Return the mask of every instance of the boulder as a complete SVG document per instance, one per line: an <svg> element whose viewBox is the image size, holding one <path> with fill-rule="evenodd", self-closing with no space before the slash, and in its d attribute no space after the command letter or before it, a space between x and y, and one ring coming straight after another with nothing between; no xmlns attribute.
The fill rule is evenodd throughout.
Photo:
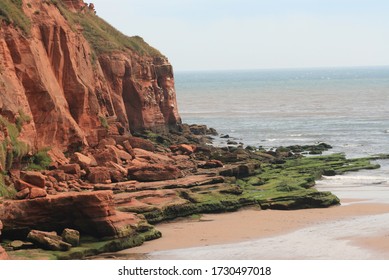
<svg viewBox="0 0 389 280"><path fill-rule="evenodd" d="M111 179L110 170L109 168L105 167L92 167L88 169L88 177L87 177L89 182L94 184L97 183L109 183Z"/></svg>
<svg viewBox="0 0 389 280"><path fill-rule="evenodd" d="M121 162L119 157L116 153L116 152L111 149L106 148L103 150L98 150L94 153L93 157L94 156L97 162L98 166L103 166L107 163L111 161L116 163L120 163Z"/></svg>
<svg viewBox="0 0 389 280"><path fill-rule="evenodd" d="M22 180L28 183L40 188L44 188L45 186L46 178L42 173L33 171L22 171L20 175Z"/></svg>
<svg viewBox="0 0 389 280"><path fill-rule="evenodd" d="M62 241L62 237L58 236L56 232L47 232L35 230L33 230L28 234L27 238L33 243L37 246L41 248L46 250L59 251L69 251L72 246L72 245L66 242Z"/></svg>
<svg viewBox="0 0 389 280"><path fill-rule="evenodd" d="M99 143L97 148L100 149L104 149L107 145L111 145L112 146L116 145L116 143L115 139L111 138L105 138L103 139L99 142Z"/></svg>
<svg viewBox="0 0 389 280"><path fill-rule="evenodd" d="M128 169L128 178L131 180L137 180L142 182L153 181L158 181L175 179L179 178L183 176L182 172L176 167L172 165L154 164L145 164L143 165L133 166Z"/></svg>
<svg viewBox="0 0 389 280"><path fill-rule="evenodd" d="M149 140L137 137L129 136L127 140L133 148L138 148L149 151L153 152L155 151L155 147L153 143Z"/></svg>
<svg viewBox="0 0 389 280"><path fill-rule="evenodd" d="M71 164L69 164L63 165L58 167L59 170L63 170L66 174L71 174L73 175L80 176L81 170L81 168L79 164L75 163Z"/></svg>
<svg viewBox="0 0 389 280"><path fill-rule="evenodd" d="M29 199L33 199L45 197L47 196L47 192L43 189L39 188L33 188L29 190L31 191L30 192L28 197Z"/></svg>
<svg viewBox="0 0 389 280"><path fill-rule="evenodd" d="M90 166L97 166L96 158L95 160L92 156L88 156L78 152L75 152L72 158L72 161L75 163L79 164L82 169L85 169Z"/></svg>
<svg viewBox="0 0 389 280"><path fill-rule="evenodd" d="M80 242L80 235L79 231L71 229L66 228L62 233L62 235L61 236L63 241L70 244L74 247L75 247L79 246Z"/></svg>
<svg viewBox="0 0 389 280"><path fill-rule="evenodd" d="M6 237L16 236L28 230L34 229L44 231L52 231L61 232L66 228L70 228L98 238L117 238L129 236L134 233L133 228L140 222L145 221L144 218L139 217L132 213L120 213L115 210L112 191L96 191L92 192L75 192L59 193L58 195L34 200L9 200L0 205L0 219L4 223L3 235Z"/></svg>
<svg viewBox="0 0 389 280"><path fill-rule="evenodd" d="M121 161L130 162L133 158L130 154L125 151L121 150L115 146L106 146L109 151L114 154L118 158L117 161L119 163L121 163Z"/></svg>

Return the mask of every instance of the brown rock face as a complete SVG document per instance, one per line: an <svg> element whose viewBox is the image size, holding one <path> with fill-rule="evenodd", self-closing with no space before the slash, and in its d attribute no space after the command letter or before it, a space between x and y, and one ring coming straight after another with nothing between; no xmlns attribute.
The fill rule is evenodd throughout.
<svg viewBox="0 0 389 280"><path fill-rule="evenodd" d="M21 138L33 147L58 147L63 150L70 147L74 149L83 144L96 145L106 132L102 119L109 127L109 131L119 132L148 130L161 131L176 127L181 121L177 109L173 70L167 59L161 56L141 53L128 49L96 54L82 33L82 28L73 23L69 23L62 15L56 6L47 1L31 0L23 4L24 12L31 22L31 33L27 36L15 27L1 23L0 36L0 114L14 123L21 113L31 117L31 121L24 123ZM70 12L80 15L92 12L82 0L63 0Z"/></svg>
<svg viewBox="0 0 389 280"><path fill-rule="evenodd" d="M20 229L33 229L45 231L52 231L61 232L66 228L70 228L75 229L83 233L98 237L121 237L131 235L132 229L140 220L136 215L117 212L114 207L113 195L111 191L98 191L90 193L68 193L31 200L11 201L7 201L0 205L0 217L4 224L4 233L11 230Z"/></svg>

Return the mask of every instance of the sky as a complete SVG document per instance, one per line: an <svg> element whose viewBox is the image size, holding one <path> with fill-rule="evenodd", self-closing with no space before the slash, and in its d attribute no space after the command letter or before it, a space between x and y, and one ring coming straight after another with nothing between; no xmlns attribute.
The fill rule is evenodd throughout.
<svg viewBox="0 0 389 280"><path fill-rule="evenodd" d="M93 0L98 15L129 36L138 35L151 45L166 55L176 70L225 70L324 67L370 66L389 65L389 0L163 0Z"/></svg>

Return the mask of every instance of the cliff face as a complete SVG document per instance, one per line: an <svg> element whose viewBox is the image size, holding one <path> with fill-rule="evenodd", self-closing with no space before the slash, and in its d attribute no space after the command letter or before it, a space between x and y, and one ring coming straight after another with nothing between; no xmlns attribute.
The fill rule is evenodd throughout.
<svg viewBox="0 0 389 280"><path fill-rule="evenodd" d="M103 22L102 29L112 28L95 16L92 4L88 6L81 0L53 1L28 0L23 2L21 9L30 23L28 33L2 20L0 31L0 114L13 124L22 116L29 116L29 121L23 123L20 137L33 147L57 146L65 150L71 145L87 144L94 146L106 133L109 125L109 132L115 134L145 130L164 131L176 127L181 121L177 109L172 67L165 57L156 52L142 51L149 46L139 38L135 38L139 44L132 48L125 45L119 48L110 48L105 50L95 44L92 37L105 36L96 33L91 26L79 23L86 18Z"/></svg>

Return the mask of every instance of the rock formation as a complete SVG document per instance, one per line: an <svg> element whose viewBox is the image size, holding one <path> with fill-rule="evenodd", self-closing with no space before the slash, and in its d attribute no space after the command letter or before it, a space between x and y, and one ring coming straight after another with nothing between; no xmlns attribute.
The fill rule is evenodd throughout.
<svg viewBox="0 0 389 280"><path fill-rule="evenodd" d="M97 192L67 193L31 200L7 201L0 205L0 216L4 224L4 231L6 232L12 229L13 234L23 235L23 231L26 235L32 229L47 231L55 231L60 232L69 227L78 230L82 233L97 237L114 238L129 236L134 233L138 223L142 222L142 219L131 213L121 213L116 211L114 207L113 195L111 191L95 191Z"/></svg>
<svg viewBox="0 0 389 280"><path fill-rule="evenodd" d="M98 17L80 0L48 1L31 0L23 1L22 10L26 19L30 24L27 31L23 31L16 25L1 21L0 37L0 114L13 123L22 115L29 116L30 121L24 123L20 137L32 147L39 148L50 146L56 146L64 150L72 146L85 144L94 145L105 136L106 130L122 134L128 131L141 131L145 129L155 131L166 131L170 128L175 128L180 122L176 101L173 70L166 58L157 51L148 46L140 37L129 38L121 34L115 36L124 41L123 46L118 45L116 49L104 49L104 45L99 45L98 40L103 40L102 36L109 36L108 31L96 35L96 42L86 35L89 22L96 22L103 28L115 30ZM75 23L75 19L85 22L85 26ZM132 43L132 48L126 47Z"/></svg>

